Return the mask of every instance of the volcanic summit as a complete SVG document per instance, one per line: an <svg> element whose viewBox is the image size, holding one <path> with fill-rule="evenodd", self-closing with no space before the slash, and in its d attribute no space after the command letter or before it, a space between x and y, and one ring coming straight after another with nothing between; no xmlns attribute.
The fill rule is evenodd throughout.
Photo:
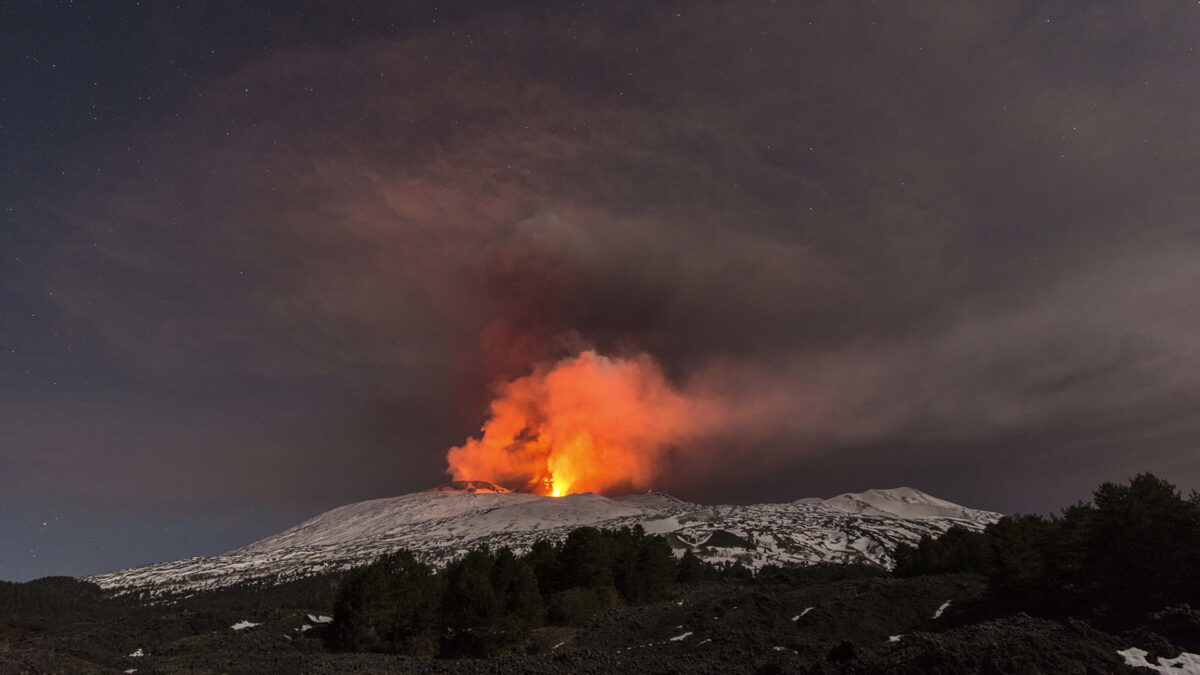
<svg viewBox="0 0 1200 675"><path fill-rule="evenodd" d="M658 491L610 497L588 492L555 497L509 490L486 481L458 480L421 492L351 504L327 511L290 529L221 555L153 564L91 576L90 580L107 589L165 594L221 587L251 580L284 581L358 566L392 550L408 549L425 561L441 566L479 545L525 551L537 540L560 540L576 527L614 528L640 526L652 534L666 535L678 556L691 549L701 560L758 568L768 564L813 564L823 562L862 562L888 567L896 544L917 542L923 535L936 536L955 525L978 531L1002 515L964 507L907 487L840 495L829 499L809 498L781 504L705 505L688 502Z"/></svg>

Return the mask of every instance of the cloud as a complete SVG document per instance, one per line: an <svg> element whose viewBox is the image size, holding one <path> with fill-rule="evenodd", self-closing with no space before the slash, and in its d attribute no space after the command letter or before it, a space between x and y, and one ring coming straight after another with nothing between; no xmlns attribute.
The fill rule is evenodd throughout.
<svg viewBox="0 0 1200 675"><path fill-rule="evenodd" d="M1011 433L1069 427L1103 455L1103 428L1120 418L1130 434L1150 434L1164 403L1194 399L1194 227L1197 129L1186 116L1200 98L1187 78L1189 21L1165 15L1130 18L1099 7L1065 22L1050 8L875 8L865 14L834 4L800 8L690 3L552 11L544 22L511 9L401 37L274 51L191 91L173 114L138 138L119 169L62 208L75 233L63 248L52 290L66 318L97 333L111 358L146 390L199 390L214 400L251 382L324 400L350 392L366 412L327 419L331 429L371 419L375 431L402 434L386 411L421 427L420 442L406 443L392 466L422 466L411 487L435 478L440 454L478 427L493 383L585 349L649 352L673 382L703 381L745 403L749 423L710 456L722 466L751 462L765 476L801 457L822 457L887 443L982 447ZM264 440L249 451L280 459L322 452ZM350 481L379 486L364 467Z"/></svg>

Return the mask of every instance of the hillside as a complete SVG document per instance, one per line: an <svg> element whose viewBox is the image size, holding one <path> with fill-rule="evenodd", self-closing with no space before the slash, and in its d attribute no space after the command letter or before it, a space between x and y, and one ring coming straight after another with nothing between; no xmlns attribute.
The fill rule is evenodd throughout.
<svg viewBox="0 0 1200 675"><path fill-rule="evenodd" d="M691 549L704 561L741 564L756 569L768 564L813 564L823 562L865 562L888 567L896 544L917 542L923 534L937 535L956 524L975 531L1000 518L1000 514L962 507L907 487L778 504L700 506L658 492L609 498L589 492L557 498L510 491L479 481L461 481L418 493L351 504L330 510L283 532L221 555L158 563L88 577L103 588L123 592L178 593L217 588L255 579L282 581L351 568L399 548L409 549L424 561L440 566L479 545L525 550L538 540L561 540L573 527L588 526L607 528L640 525L649 533L665 535L679 556Z"/></svg>

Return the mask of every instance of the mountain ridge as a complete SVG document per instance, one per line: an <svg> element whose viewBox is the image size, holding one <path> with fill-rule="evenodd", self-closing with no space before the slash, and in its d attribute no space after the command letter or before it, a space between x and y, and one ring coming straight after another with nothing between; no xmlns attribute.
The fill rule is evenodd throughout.
<svg viewBox="0 0 1200 675"><path fill-rule="evenodd" d="M923 535L935 536L955 525L977 530L1002 517L999 513L970 509L907 487L842 494L829 499L809 498L781 504L707 505L691 503L659 491L610 497L584 492L557 498L511 491L483 481L454 481L425 491L349 504L326 511L282 532L216 556L150 564L86 577L102 587L119 593L146 592L155 595L189 592L256 580L281 582L364 564L384 553L403 548L438 567L481 545L525 551L538 540L562 540L570 530L584 526L611 528L642 526L648 533L665 535L678 556L689 550L706 561L758 568L768 564L805 564L860 561L890 567L892 550L901 542L914 543Z"/></svg>

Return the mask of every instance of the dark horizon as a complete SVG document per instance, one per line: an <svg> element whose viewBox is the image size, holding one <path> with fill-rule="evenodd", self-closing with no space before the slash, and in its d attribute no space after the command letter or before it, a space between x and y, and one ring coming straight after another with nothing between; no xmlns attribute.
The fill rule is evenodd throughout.
<svg viewBox="0 0 1200 675"><path fill-rule="evenodd" d="M446 482L446 451L479 434L497 384L584 351L650 357L672 386L717 394L751 412L696 440L663 447L658 489L700 503L776 502L905 485L975 509L1048 513L1089 498L1096 485L1150 471L1187 491L1200 488L1200 192L1199 6L1183 3L1128 7L1082 2L993 6L675 2L304 3L264 1L221 11L202 3L23 3L6 6L0 33L0 580L84 574L234 549L342 504L418 491Z"/></svg>

